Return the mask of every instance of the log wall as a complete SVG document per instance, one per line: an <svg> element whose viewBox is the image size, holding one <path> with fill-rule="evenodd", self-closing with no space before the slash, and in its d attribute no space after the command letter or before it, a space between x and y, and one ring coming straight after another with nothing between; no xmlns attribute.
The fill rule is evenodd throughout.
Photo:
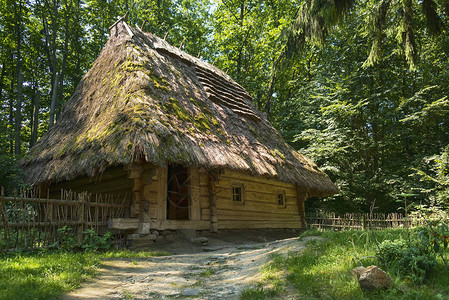
<svg viewBox="0 0 449 300"><path fill-rule="evenodd" d="M166 210L167 184L167 168L154 169L151 165L143 164L108 169L100 176L93 178L85 177L51 186L51 196L56 196L61 188L89 192L128 195L130 207L130 213L129 217L138 218L143 222L150 222L151 229L196 229L201 230L207 228L215 230L220 229L255 228L300 228L305 227L304 208L304 201L306 193L292 184L265 178L251 176L237 171L227 170L216 178L212 176L203 168L190 167L190 192L191 198L189 211L190 221L167 220ZM232 185L241 185L243 189L243 203L237 203L232 200ZM276 196L281 191L285 196L285 205L278 205ZM210 193L211 189L215 194L215 201L211 201ZM216 206L212 210L216 214L211 214L211 203ZM213 222L214 226L209 227Z"/></svg>
<svg viewBox="0 0 449 300"><path fill-rule="evenodd" d="M302 208L305 197L305 191L297 190L295 185L270 179L250 176L240 172L226 170L215 183L215 188L217 196L216 203L218 229L257 228L300 228L305 227L305 220L301 216L300 208ZM210 213L208 187L208 178L206 170L200 170L200 188L201 220L209 220ZM243 203L235 203L232 199L232 185L243 185ZM285 206L278 205L276 195L281 192L285 194Z"/></svg>
<svg viewBox="0 0 449 300"><path fill-rule="evenodd" d="M48 188L50 198L60 199L64 195L61 195L61 190L69 190L77 193L86 192L94 194L105 194L112 195L114 199L124 199L126 198L130 203L133 197L132 192L132 179L128 178L128 171L122 166L111 168L104 171L103 173L93 177L83 176L71 181L62 182L49 185L43 185L42 193L46 193L47 186Z"/></svg>

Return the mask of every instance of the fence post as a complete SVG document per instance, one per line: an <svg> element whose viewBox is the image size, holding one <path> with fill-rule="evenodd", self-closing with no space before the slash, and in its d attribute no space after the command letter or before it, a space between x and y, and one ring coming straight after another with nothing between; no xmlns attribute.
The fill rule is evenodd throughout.
<svg viewBox="0 0 449 300"><path fill-rule="evenodd" d="M78 222L79 224L77 230L77 243L80 244L82 243L83 237L84 228L85 222L85 206L86 200L83 194L80 194L79 197L78 202L79 207Z"/></svg>
<svg viewBox="0 0 449 300"><path fill-rule="evenodd" d="M366 215L364 214L362 214L362 230L365 230L366 228Z"/></svg>
<svg viewBox="0 0 449 300"><path fill-rule="evenodd" d="M5 195L5 191L3 186L1 186L0 197L0 225L3 217L3 204Z"/></svg>

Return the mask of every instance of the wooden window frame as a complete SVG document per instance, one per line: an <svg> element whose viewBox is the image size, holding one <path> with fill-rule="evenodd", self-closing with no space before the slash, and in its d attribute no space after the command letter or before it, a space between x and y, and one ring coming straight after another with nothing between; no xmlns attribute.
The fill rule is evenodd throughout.
<svg viewBox="0 0 449 300"><path fill-rule="evenodd" d="M245 199L244 184L242 183L232 183L231 188L231 200L234 205L236 205L243 206L245 203ZM234 200L234 196L237 195L234 193L234 189L240 189L240 201Z"/></svg>
<svg viewBox="0 0 449 300"><path fill-rule="evenodd" d="M286 202L287 202L285 190L277 190L275 194L275 203L278 208L286 208ZM282 204L280 204L279 200L280 200L279 196L282 196Z"/></svg>

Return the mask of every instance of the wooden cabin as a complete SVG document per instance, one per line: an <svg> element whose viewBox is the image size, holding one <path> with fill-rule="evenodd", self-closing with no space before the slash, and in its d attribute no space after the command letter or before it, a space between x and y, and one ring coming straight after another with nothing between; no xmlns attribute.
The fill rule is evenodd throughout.
<svg viewBox="0 0 449 300"><path fill-rule="evenodd" d="M219 69L170 45L163 39L129 26L122 18L110 28L110 39L65 106L57 124L31 149L30 155L22 161L29 183L46 187L56 198L61 189L112 194L129 202L126 222L138 224L140 234L147 234L149 230L182 229L210 230L246 228L305 228L304 202L307 197L334 195L338 190L327 176L313 162L290 147L262 113L255 108L247 91Z"/></svg>

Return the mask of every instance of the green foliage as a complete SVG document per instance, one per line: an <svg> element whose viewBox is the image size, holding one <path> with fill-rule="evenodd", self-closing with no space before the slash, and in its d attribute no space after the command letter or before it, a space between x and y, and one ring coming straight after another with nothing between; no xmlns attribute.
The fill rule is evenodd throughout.
<svg viewBox="0 0 449 300"><path fill-rule="evenodd" d="M23 185L23 172L15 159L8 155L4 155L0 153L0 186L4 186L6 194L11 195L14 189L15 188L20 189Z"/></svg>
<svg viewBox="0 0 449 300"><path fill-rule="evenodd" d="M214 274L215 272L216 274L216 270L215 270L211 268L208 268L206 269L198 275L201 277L208 277Z"/></svg>
<svg viewBox="0 0 449 300"><path fill-rule="evenodd" d="M440 221L430 221L424 228L420 229L418 233L418 237L421 243L424 252L431 253L439 253L448 247L449 239L449 230L448 225Z"/></svg>
<svg viewBox="0 0 449 300"><path fill-rule="evenodd" d="M76 1L25 1L0 1L0 155L16 153L14 143L17 90L17 71L19 66L23 80L23 99L19 115L21 119L20 130L21 150L23 154L35 142L34 135L38 138L47 132L50 118L54 116L56 120L60 117L63 104L70 98L82 77L89 69L108 39L110 26L121 16L129 12L128 23L133 26L140 26L146 21L145 31L153 33L161 37L170 32L166 40L178 47L184 42L183 50L195 56L202 51L208 57L211 30L210 25L211 5L208 0L151 1L133 0L104 1L98 0ZM51 112L52 95L56 95L55 114ZM21 63L18 67L18 45L20 41ZM34 105L38 92L40 96L38 106ZM55 84L56 74L60 80Z"/></svg>
<svg viewBox="0 0 449 300"><path fill-rule="evenodd" d="M57 230L59 242L56 246L55 244L54 247L64 251L73 251L81 249L88 252L97 251L106 251L112 248L113 233L107 232L102 236L98 235L93 229L89 229L83 232L83 239L81 243L82 244L78 244L76 234L71 227L63 226Z"/></svg>
<svg viewBox="0 0 449 300"><path fill-rule="evenodd" d="M420 170L434 179L438 178L436 160L449 143L449 134L443 128L449 121L449 112L447 108L447 96L449 92L447 81L449 61L447 54L449 39L443 34L436 41L429 36L424 24L418 21L419 17L415 16L414 31L423 50L419 54L417 70L412 72L405 63L403 53L394 49L398 46L395 27L399 19L386 17L381 36L381 49L383 53L390 53L370 66L362 69L367 59L367 45L375 34L367 30L365 17L380 9L380 2L360 2L340 21L342 26L334 27L320 47L307 47L278 72L275 90L277 95L272 108L273 124L296 149L314 160L339 187L340 194L320 201L312 199L305 208L311 210L321 209L340 212L357 211L369 212L371 205L375 212L382 211L393 212L400 208L395 195L406 192L420 195L409 199L415 203L433 204L433 198L444 199L447 188L415 175ZM394 13L390 6L388 14ZM441 196L436 195L442 190Z"/></svg>
<svg viewBox="0 0 449 300"><path fill-rule="evenodd" d="M241 294L240 299L247 300L259 300L268 299L272 297L276 297L279 293L279 292L275 290L270 288L265 288L265 290L261 284L260 286L254 289L248 289L244 290Z"/></svg>
<svg viewBox="0 0 449 300"><path fill-rule="evenodd" d="M59 244L54 246L61 249L65 251L69 251L73 250L77 242L75 234L70 226L64 226L60 228L59 227L57 231L59 242Z"/></svg>
<svg viewBox="0 0 449 300"><path fill-rule="evenodd" d="M425 184L423 191L429 195L432 205L448 208L449 202L448 203L449 196L449 145L444 148L440 154L424 158L424 162L421 166L421 169L413 169L417 172L415 174L419 180Z"/></svg>
<svg viewBox="0 0 449 300"><path fill-rule="evenodd" d="M386 240L379 245L379 251L377 255L390 272L395 272L399 274L403 277L419 283L424 282L434 270L437 265L436 257L430 253L418 248L419 245L414 246L410 246L403 240L398 240L394 241Z"/></svg>
<svg viewBox="0 0 449 300"><path fill-rule="evenodd" d="M438 264L437 257L439 257L449 273L449 268L446 260L443 254L448 247L449 239L449 227L442 221L447 219L441 218L442 211L436 211L434 207L433 209L421 210L421 217L426 221L426 225L408 232L408 236L407 240L402 239L392 240L385 240L380 244L376 255L380 261L387 269L397 273L404 277L416 282L421 283L425 281Z"/></svg>
<svg viewBox="0 0 449 300"><path fill-rule="evenodd" d="M104 236L99 236L93 229L89 229L89 230L84 231L83 236L84 234L82 245L81 243L81 248L85 250L86 251L104 251L109 250L112 246L111 241L112 243L113 237L114 239L112 232L108 232L103 235Z"/></svg>
<svg viewBox="0 0 449 300"><path fill-rule="evenodd" d="M39 252L35 254L11 254L0 257L0 299L57 299L64 292L75 288L79 286L81 282L92 276L96 275L96 269L100 261L100 257L93 255L77 253L57 252L58 253L44 252Z"/></svg>
<svg viewBox="0 0 449 300"><path fill-rule="evenodd" d="M120 258L149 257L154 256L167 255L167 253L155 252L134 252L127 250L120 251L109 251L104 253L90 252L65 252L61 251L53 252L45 251L25 253L18 253L0 254L0 299L6 299L35 300L59 299L63 293L79 287L82 282L98 274L97 268L100 264L102 259L111 258Z"/></svg>
<svg viewBox="0 0 449 300"><path fill-rule="evenodd" d="M351 270L360 264L360 260L354 260L354 256L359 257L365 265L377 264L377 260L373 258L378 250L378 244L376 240L381 243L386 240L395 241L405 241L408 235L407 230L403 229L375 231L375 239L370 232L360 231L345 231L335 232L305 231L300 238L310 240L306 243L307 248L298 253L290 253L286 256L276 256L261 270L263 279L256 288L246 291L247 299L291 298L310 299L417 299L443 299L449 297L449 278L441 260L437 260L437 265L429 275L428 280L417 286L414 281L406 279L396 272L387 271L392 278L394 285L392 289L369 294L363 294L357 282L351 275ZM397 249L390 252L390 256L394 257L396 252L400 252L405 243L397 242L390 248ZM427 264L430 262L418 260L417 264ZM270 290L270 286L276 288Z"/></svg>

